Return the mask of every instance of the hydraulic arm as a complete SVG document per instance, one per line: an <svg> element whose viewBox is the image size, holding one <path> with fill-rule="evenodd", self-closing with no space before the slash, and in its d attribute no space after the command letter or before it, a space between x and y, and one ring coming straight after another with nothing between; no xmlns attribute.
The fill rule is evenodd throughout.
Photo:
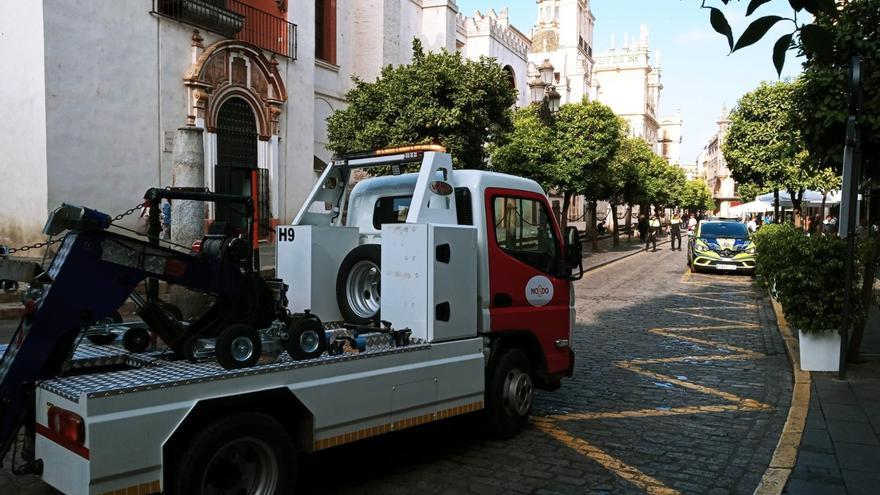
<svg viewBox="0 0 880 495"><path fill-rule="evenodd" d="M255 271L256 255L252 239L253 205L252 198L199 191L152 188L145 193L145 201L151 211L148 239L144 240L109 231L111 216L91 209L64 205L51 213L43 232L49 235L65 234L58 250L48 269L31 282L25 314L0 361L0 460L8 449L24 420L33 415L31 393L36 381L57 376L72 353L83 328L107 317L119 308L141 282L148 278L147 295L138 314L176 354L186 358L188 345L194 338L215 336L224 327L233 323L245 323L259 328L270 324L274 317L271 292ZM245 206L247 225L246 232L235 232L217 223L202 240L200 252L187 252L159 244L159 203L163 199L241 203ZM160 307L156 280L161 280L215 296L215 303L203 316L185 326Z"/></svg>

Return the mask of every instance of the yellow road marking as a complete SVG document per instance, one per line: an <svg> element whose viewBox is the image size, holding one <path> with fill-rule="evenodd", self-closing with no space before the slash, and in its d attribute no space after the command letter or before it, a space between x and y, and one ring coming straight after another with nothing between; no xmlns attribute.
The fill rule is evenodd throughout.
<svg viewBox="0 0 880 495"><path fill-rule="evenodd" d="M678 294L679 296L721 303L733 304L739 307L750 308L756 308L756 305L750 303L710 297L707 297L707 293L704 292L699 295L682 293Z"/></svg>
<svg viewBox="0 0 880 495"><path fill-rule="evenodd" d="M608 470L632 484L644 490L647 494L667 495L680 494L677 490L671 489L658 480L625 463L582 439L575 437L546 420L536 420L534 425L549 435L579 453L595 461Z"/></svg>
<svg viewBox="0 0 880 495"><path fill-rule="evenodd" d="M769 411L774 407L756 400L641 368L646 365L682 362L690 360L718 361L761 358L765 355L742 347L679 333L686 332L728 330L752 330L760 327L757 323L737 321L703 314L703 311L717 309L757 309L755 304L710 297L712 295L726 296L749 292L748 288L741 288L746 284L734 284L704 283L691 280L691 273L688 269L682 276L680 282L684 284L711 287L717 291L703 291L700 295L684 294L677 295L724 304L721 306L697 306L681 308L665 308L668 312L725 323L721 325L681 327L653 328L647 331L668 338L682 340L730 352L732 354L713 354L702 356L691 355L662 358L632 359L613 363L618 367L660 382L670 383L685 389L721 398L731 403L699 406L686 406L666 409L652 408L624 411L568 413L533 419L537 428L625 480L650 494L679 494L676 490L668 487L658 480L625 463L586 441L576 437L557 426L555 422L561 421L637 418L747 411ZM590 273L601 271L602 267Z"/></svg>
<svg viewBox="0 0 880 495"><path fill-rule="evenodd" d="M635 410L611 412L595 412L573 413L551 416L548 418L559 421L586 420L613 419L659 417L711 413L738 411L744 410L739 404L726 404L720 405L688 406L664 409L650 408ZM745 408L749 410L754 410L751 408Z"/></svg>
<svg viewBox="0 0 880 495"><path fill-rule="evenodd" d="M696 307L692 308L683 308L679 309L675 308L665 308L665 311L673 313L685 315L685 316L698 317L718 321L725 323L738 324L742 324L742 322L740 321L722 318L700 314L695 314L689 313L684 310L691 309L705 309L707 308Z"/></svg>

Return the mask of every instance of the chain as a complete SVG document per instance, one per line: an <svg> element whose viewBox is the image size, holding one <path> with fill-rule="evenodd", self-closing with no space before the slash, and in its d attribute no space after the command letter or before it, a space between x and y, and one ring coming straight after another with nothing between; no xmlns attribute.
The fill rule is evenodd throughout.
<svg viewBox="0 0 880 495"><path fill-rule="evenodd" d="M147 203L142 202L129 209L122 213L117 215L112 219L111 223L116 222L132 214L141 209L145 208Z"/></svg>
<svg viewBox="0 0 880 495"><path fill-rule="evenodd" d="M36 244L27 245L17 248L7 248L3 254L8 255L19 252L26 252L31 250L38 249L52 245L62 241L63 237L56 239L51 238L45 241L34 243ZM145 207L145 203L138 203L138 204L122 213L115 216L111 221L111 223L116 222L128 216Z"/></svg>
<svg viewBox="0 0 880 495"><path fill-rule="evenodd" d="M40 242L30 245L23 246L18 248L9 248L6 250L6 254L12 254L18 252L25 252L29 251L33 249L37 249L61 242L63 238L57 239L50 239L46 241Z"/></svg>

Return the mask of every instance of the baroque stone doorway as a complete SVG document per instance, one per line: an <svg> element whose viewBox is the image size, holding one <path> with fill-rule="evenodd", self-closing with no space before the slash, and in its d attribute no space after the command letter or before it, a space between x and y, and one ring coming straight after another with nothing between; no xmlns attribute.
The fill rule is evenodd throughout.
<svg viewBox="0 0 880 495"><path fill-rule="evenodd" d="M243 98L231 97L222 104L218 112L216 132L217 136L217 159L214 174L215 191L220 193L249 196L254 197L258 185L257 171L258 147L258 134L256 121L253 109ZM225 222L244 231L247 221L243 205L225 204L216 204L215 221Z"/></svg>

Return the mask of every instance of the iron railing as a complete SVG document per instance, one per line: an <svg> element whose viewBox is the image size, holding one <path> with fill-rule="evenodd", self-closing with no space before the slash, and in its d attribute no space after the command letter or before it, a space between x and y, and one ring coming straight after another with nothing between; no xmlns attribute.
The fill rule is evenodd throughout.
<svg viewBox="0 0 880 495"><path fill-rule="evenodd" d="M296 60L297 53L296 25L280 17L235 0L153 0L153 13L167 17L231 38L247 42L270 52Z"/></svg>

